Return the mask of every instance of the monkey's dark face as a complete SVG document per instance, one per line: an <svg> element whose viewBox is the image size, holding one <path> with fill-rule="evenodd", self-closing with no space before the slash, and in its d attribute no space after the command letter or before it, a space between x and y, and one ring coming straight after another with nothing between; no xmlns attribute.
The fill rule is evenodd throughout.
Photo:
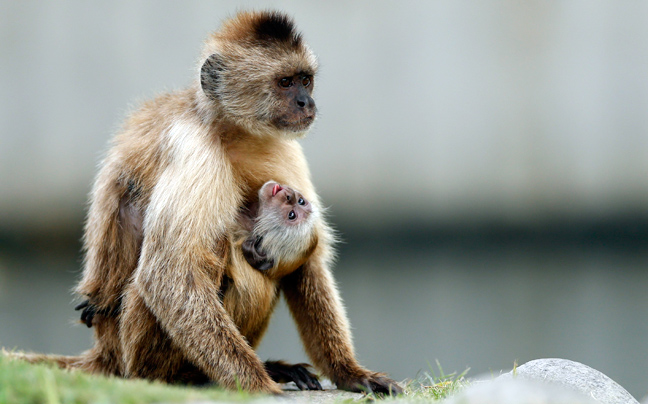
<svg viewBox="0 0 648 404"><path fill-rule="evenodd" d="M203 93L222 117L246 129L251 133L261 135L275 135L292 138L303 135L315 120L316 108L313 98L314 79L317 69L317 60L297 30L292 20L283 14L272 12L243 14L236 20L226 24L207 41L203 54L204 60L200 68L200 84Z"/></svg>
<svg viewBox="0 0 648 404"><path fill-rule="evenodd" d="M312 206L300 193L289 187L283 186L275 182L269 182L264 185L260 191L259 196L260 209L266 212L273 212L276 219L280 220L284 226L295 226L307 222L313 211Z"/></svg>
<svg viewBox="0 0 648 404"><path fill-rule="evenodd" d="M305 131L313 123L316 113L316 107L312 95L314 83L314 79L313 75L303 72L292 76L288 76L278 79L275 92L276 96L280 101L281 105L278 109L278 113L273 120L273 124L279 129L297 132Z"/></svg>
<svg viewBox="0 0 648 404"><path fill-rule="evenodd" d="M228 62L228 57L217 54L211 55L204 63L201 73L201 85L204 92L211 100L217 102L226 116L253 133L264 134L275 134L291 137L299 136L307 131L315 120L317 109L313 97L315 68L305 62L310 62L305 56L291 51L283 62L270 66L266 63L260 64L256 59L261 54L266 53L265 59L272 60L270 51L264 48L250 56L245 53L239 58L229 57L237 62Z"/></svg>

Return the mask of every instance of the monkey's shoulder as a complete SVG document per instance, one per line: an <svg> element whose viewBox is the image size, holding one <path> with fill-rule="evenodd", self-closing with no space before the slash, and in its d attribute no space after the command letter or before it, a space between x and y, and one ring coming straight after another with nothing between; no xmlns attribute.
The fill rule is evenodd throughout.
<svg viewBox="0 0 648 404"><path fill-rule="evenodd" d="M183 92L167 93L143 102L128 114L122 125L112 138L109 151L106 158L108 165L112 162L125 172L121 176L150 176L156 174L171 161L169 135L170 130L180 122L187 121L182 119L183 111L192 104L190 92Z"/></svg>

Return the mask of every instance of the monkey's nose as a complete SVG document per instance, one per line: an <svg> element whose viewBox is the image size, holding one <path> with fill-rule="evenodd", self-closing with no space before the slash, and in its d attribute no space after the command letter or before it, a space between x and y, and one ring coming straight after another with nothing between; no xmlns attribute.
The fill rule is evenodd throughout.
<svg viewBox="0 0 648 404"><path fill-rule="evenodd" d="M299 108L308 108L312 107L314 103L313 102L312 98L306 94L301 94L295 98L296 104Z"/></svg>

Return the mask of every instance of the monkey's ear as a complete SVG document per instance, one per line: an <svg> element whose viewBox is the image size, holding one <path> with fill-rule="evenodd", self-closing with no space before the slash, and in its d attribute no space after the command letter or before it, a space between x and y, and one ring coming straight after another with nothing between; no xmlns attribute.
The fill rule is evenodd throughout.
<svg viewBox="0 0 648 404"><path fill-rule="evenodd" d="M270 269L274 266L274 260L266 255L267 254L260 249L261 236L253 237L251 236L243 242L242 247L243 255L247 262L254 268L261 271L266 271Z"/></svg>
<svg viewBox="0 0 648 404"><path fill-rule="evenodd" d="M212 99L218 99L219 85L221 78L222 73L225 69L223 59L221 55L215 53L209 56L202 65L200 78L201 82L201 87L207 96Z"/></svg>

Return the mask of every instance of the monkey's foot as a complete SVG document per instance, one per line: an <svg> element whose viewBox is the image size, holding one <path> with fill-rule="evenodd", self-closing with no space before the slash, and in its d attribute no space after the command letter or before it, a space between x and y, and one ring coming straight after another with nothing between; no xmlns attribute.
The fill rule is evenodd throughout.
<svg viewBox="0 0 648 404"><path fill-rule="evenodd" d="M380 373L369 372L368 374L356 378L337 382L336 384L339 389L350 391L390 395L393 396L399 395L403 393L402 388L393 380Z"/></svg>
<svg viewBox="0 0 648 404"><path fill-rule="evenodd" d="M308 364L304 363L292 365L282 361L265 361L265 368L269 376L276 382L281 383L294 382L300 390L322 390L322 388L317 377L306 369L312 367Z"/></svg>

